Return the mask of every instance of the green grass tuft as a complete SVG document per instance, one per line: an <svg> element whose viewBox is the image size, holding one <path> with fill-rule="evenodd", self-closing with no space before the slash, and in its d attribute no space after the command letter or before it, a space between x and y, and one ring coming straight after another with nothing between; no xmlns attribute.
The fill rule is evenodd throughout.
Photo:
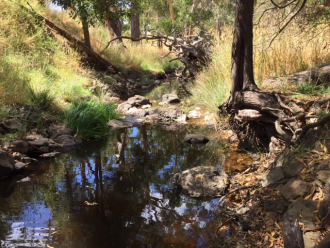
<svg viewBox="0 0 330 248"><path fill-rule="evenodd" d="M102 103L90 100L88 101L76 101L72 102L71 107L67 110L64 113L67 126L73 128L77 133L80 136L84 139L95 138L106 136L109 132L109 128L107 124L109 120L119 118L119 115L116 111L116 107L111 103Z"/></svg>

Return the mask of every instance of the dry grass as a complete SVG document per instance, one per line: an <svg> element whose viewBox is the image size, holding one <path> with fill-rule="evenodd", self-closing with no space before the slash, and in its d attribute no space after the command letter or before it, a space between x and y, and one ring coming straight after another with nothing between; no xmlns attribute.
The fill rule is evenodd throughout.
<svg viewBox="0 0 330 248"><path fill-rule="evenodd" d="M327 30L321 25L311 29L308 33L302 31L298 28L298 24L293 24L286 29L284 33L269 46L269 31L270 27L266 26L262 28L257 26L254 31L254 71L256 83L262 88L262 82L267 78L271 77L284 76L316 66L320 65L330 60L330 47L327 43L330 37L329 33L322 30ZM193 94L192 101L205 107L213 112L217 112L217 106L223 102L228 97L231 81L230 77L231 63L231 57L232 29L227 27L223 31L222 39L216 42L213 51L212 61L208 68L199 74L194 85L191 90Z"/></svg>
<svg viewBox="0 0 330 248"><path fill-rule="evenodd" d="M107 60L123 70L129 69L157 71L165 71L171 67L175 68L179 66L179 62L175 62L169 63L169 60L173 58L173 56L162 58L165 54L169 53L166 47L159 49L152 41L132 44L131 40L124 40L125 48L122 44L113 43L105 50L104 50L108 43L109 39L109 34L107 28L102 25L93 27L90 27L91 44L95 52L103 55ZM60 27L66 30L79 39L83 40L82 25L70 18L66 11L59 12L48 9L43 14L49 19L56 23Z"/></svg>

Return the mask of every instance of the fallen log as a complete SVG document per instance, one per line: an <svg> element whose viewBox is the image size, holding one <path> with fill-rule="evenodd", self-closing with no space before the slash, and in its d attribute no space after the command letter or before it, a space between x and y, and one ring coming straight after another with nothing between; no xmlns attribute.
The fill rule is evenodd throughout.
<svg viewBox="0 0 330 248"><path fill-rule="evenodd" d="M111 69L118 73L120 70L115 66L95 52L92 49L85 45L85 43L77 39L69 33L66 30L62 29L48 19L44 17L35 11L29 3L27 4L30 6L31 10L23 6L21 6L29 12L32 12L33 15L45 24L47 28L54 31L58 34L65 38L72 43L74 47L80 49L86 53L89 56L93 58L100 64L105 68L102 69L108 70L106 69Z"/></svg>

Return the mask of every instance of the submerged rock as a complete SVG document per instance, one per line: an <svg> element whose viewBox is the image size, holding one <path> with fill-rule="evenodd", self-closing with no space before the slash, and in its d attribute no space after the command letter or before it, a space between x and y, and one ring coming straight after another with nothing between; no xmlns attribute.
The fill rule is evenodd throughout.
<svg viewBox="0 0 330 248"><path fill-rule="evenodd" d="M184 142L191 144L205 144L209 142L209 140L206 136L199 134L189 134L184 138Z"/></svg>
<svg viewBox="0 0 330 248"><path fill-rule="evenodd" d="M174 175L174 179L173 183L182 187L187 194L192 197L215 197L219 196L224 193L227 187L227 180L228 176L224 171L219 169L215 167L207 166L200 166L181 172L183 173L177 173Z"/></svg>

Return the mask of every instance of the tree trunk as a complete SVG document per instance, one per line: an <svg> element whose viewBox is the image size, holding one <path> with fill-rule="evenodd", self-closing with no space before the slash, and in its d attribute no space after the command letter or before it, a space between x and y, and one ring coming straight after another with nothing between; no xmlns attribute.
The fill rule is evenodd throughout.
<svg viewBox="0 0 330 248"><path fill-rule="evenodd" d="M172 22L173 24L175 22L174 13L172 2L172 0L168 0L169 8L169 10Z"/></svg>
<svg viewBox="0 0 330 248"><path fill-rule="evenodd" d="M115 13L111 14L106 17L105 24L109 31L110 36L110 40L115 39L113 38L121 37L122 35L122 26L121 22L119 18L115 16ZM121 38L117 40L121 43L123 42Z"/></svg>
<svg viewBox="0 0 330 248"><path fill-rule="evenodd" d="M254 0L237 0L235 25L233 42L232 47L232 61L231 80L232 84L231 93L232 100L234 100L236 93L242 90L253 90L258 89L254 81L253 66L253 8Z"/></svg>
<svg viewBox="0 0 330 248"><path fill-rule="evenodd" d="M87 18L84 16L82 16L82 22L84 37L84 41L86 46L91 49L91 46L90 37L88 23Z"/></svg>
<svg viewBox="0 0 330 248"><path fill-rule="evenodd" d="M139 8L139 6L137 0L132 0L131 5L131 10L130 8L131 16L131 38L134 39L139 39L141 35L140 28Z"/></svg>

